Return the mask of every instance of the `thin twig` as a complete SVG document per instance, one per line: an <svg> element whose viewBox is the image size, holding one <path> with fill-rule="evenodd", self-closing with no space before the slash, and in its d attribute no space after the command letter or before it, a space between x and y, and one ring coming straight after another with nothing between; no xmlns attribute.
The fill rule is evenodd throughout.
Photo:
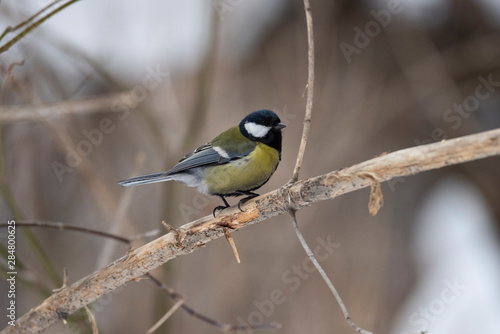
<svg viewBox="0 0 500 334"><path fill-rule="evenodd" d="M23 234L27 241L27 243L32 249L33 253L38 260L44 270L50 278L54 286L59 286L63 283L58 273L41 244L36 235L29 229L22 229ZM2 156L0 165L0 193L5 201L13 216L16 220L16 226L18 220L24 219L24 215L16 200L13 195L12 191L6 181L7 181L5 170L5 166L3 162L3 157ZM0 152L0 156L4 155L4 152ZM2 249L6 248L2 245L0 245ZM0 147L2 147L1 142L0 138ZM6 224L0 224L1 226ZM21 261L15 261L21 263Z"/></svg>
<svg viewBox="0 0 500 334"><path fill-rule="evenodd" d="M69 278L68 273L66 268L63 268L63 283L61 287L56 289L51 290L54 292L57 292L62 290L68 287Z"/></svg>
<svg viewBox="0 0 500 334"><path fill-rule="evenodd" d="M31 24L22 31L11 40L2 46L0 48L0 53L2 53L6 51L20 40L26 35L51 17L65 8L78 1L80 0L72 0L55 9L51 12Z"/></svg>
<svg viewBox="0 0 500 334"><path fill-rule="evenodd" d="M210 242L224 235L220 227L229 224L234 231L260 222L281 214L287 213L290 207L297 210L323 200L331 199L372 185L373 181L365 176L371 172L382 182L404 176L414 175L426 171L489 157L500 155L500 129L497 129L454 139L406 149L386 154L344 169L297 182L275 190L246 202L244 213L236 207L226 209L215 218L210 215L179 227L177 231L183 238L180 246L174 233L169 233L133 251L96 272L74 283L66 289L52 295L39 305L33 308L17 320L16 326L8 326L2 333L19 333L21 329L38 334L58 322L60 318L55 310L62 310L70 314L102 296L136 278L140 277L172 259L191 253Z"/></svg>
<svg viewBox="0 0 500 334"><path fill-rule="evenodd" d="M146 334L150 334L157 330L180 306L184 303L184 300L183 299L179 299L167 312L159 321L146 332Z"/></svg>
<svg viewBox="0 0 500 334"><path fill-rule="evenodd" d="M313 253L299 229L296 217L296 210L290 208L289 213L292 219L293 226L299 240L306 253L316 268L331 291L334 296L344 315L346 322L359 333L366 334L372 334L372 333L363 329L357 325L352 321L347 309L345 305L338 292L329 278L315 257Z"/></svg>
<svg viewBox="0 0 500 334"><path fill-rule="evenodd" d="M77 114L79 115L103 112L109 112L113 103L128 95L131 91L123 91L123 92L104 95L102 96L79 98L69 99L61 101L19 105L5 106L0 106L0 123L27 122L31 122L54 117L68 116Z"/></svg>
<svg viewBox="0 0 500 334"><path fill-rule="evenodd" d="M21 22L14 26L7 26L4 31L0 36L0 41L9 33L15 31L29 23L42 13L62 0L56 0L44 7L34 14L25 20Z"/></svg>
<svg viewBox="0 0 500 334"><path fill-rule="evenodd" d="M235 325L221 322L210 318L198 312L184 303L180 305L186 312L195 317L216 327L222 331L238 331L245 332L253 330L274 330L279 329L282 325L275 323L255 325ZM163 283L153 276L147 272L146 276L150 278L153 283L154 283L163 290L168 293L171 298L176 301L184 300L182 296L176 292L170 287Z"/></svg>
<svg viewBox="0 0 500 334"><path fill-rule="evenodd" d="M288 184L292 184L297 181L300 171L310 130L311 117L313 104L314 82L314 46L313 23L311 9L309 0L304 0L304 6L307 26L308 46L308 73L307 96L306 109L303 127L303 131L293 175ZM290 207L288 211L292 219L293 226L299 240L306 253L320 273L323 279L335 297L344 315L346 322L359 333L368 334L372 334L358 326L352 321L346 308L340 296L331 281L322 268L305 240L298 227L296 216L296 210ZM371 207L370 205L370 212L372 212Z"/></svg>
<svg viewBox="0 0 500 334"><path fill-rule="evenodd" d="M85 309L87 313L90 324L91 322L92 330L93 334L99 334L97 323L95 318L93 314L90 309L86 306L85 305Z"/></svg>
<svg viewBox="0 0 500 334"><path fill-rule="evenodd" d="M296 182L298 179L310 130L311 117L313 105L314 81L315 76L314 71L314 47L313 24L311 9L309 0L304 0L304 6L306 18L308 46L308 72L307 95L305 117L303 123L303 129L301 141L293 174L289 184Z"/></svg>
<svg viewBox="0 0 500 334"><path fill-rule="evenodd" d="M122 242L129 244L131 239L113 234L97 230L91 229L84 227L68 225L60 222L52 222L36 221L25 220L21 221L16 221L16 226L21 227L39 227L56 229L63 230L69 230L81 232L95 235L116 240ZM0 228L7 227L7 223L0 223Z"/></svg>

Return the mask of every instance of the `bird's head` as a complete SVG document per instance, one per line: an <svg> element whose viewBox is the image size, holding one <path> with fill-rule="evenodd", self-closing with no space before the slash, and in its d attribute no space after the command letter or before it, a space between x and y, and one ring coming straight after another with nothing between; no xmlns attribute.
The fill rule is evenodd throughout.
<svg viewBox="0 0 500 334"><path fill-rule="evenodd" d="M240 130L244 136L252 140L259 141L267 137L272 133L281 133L281 129L285 128L287 126L281 122L277 114L270 110L263 109L258 111L253 112L246 116L240 123Z"/></svg>
<svg viewBox="0 0 500 334"><path fill-rule="evenodd" d="M261 142L276 149L281 153L281 140L282 142L281 130L287 126L281 122L281 121L277 114L270 110L263 109L253 112L248 115L240 122L239 127L242 134L247 138L251 140Z"/></svg>

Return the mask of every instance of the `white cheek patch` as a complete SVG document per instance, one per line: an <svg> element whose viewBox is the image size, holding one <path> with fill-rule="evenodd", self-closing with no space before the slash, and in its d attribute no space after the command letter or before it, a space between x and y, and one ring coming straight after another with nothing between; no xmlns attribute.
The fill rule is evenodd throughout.
<svg viewBox="0 0 500 334"><path fill-rule="evenodd" d="M228 159L229 157L228 153L222 148L217 146L214 146L213 148L218 154L224 158Z"/></svg>
<svg viewBox="0 0 500 334"><path fill-rule="evenodd" d="M254 137L259 138L265 137L269 131L270 131L271 127L266 126L254 123L255 122L246 122L244 126L248 133Z"/></svg>

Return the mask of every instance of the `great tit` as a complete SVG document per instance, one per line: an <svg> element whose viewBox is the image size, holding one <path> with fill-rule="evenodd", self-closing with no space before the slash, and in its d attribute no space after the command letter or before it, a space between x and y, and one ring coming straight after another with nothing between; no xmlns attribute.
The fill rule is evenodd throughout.
<svg viewBox="0 0 500 334"><path fill-rule="evenodd" d="M220 196L225 206L218 206L213 210L213 214L230 206L225 197L230 196L248 196L238 201L238 207L241 211L240 205L251 198L258 196L254 191L266 183L275 171L281 159L282 137L281 130L286 127L273 111L264 109L253 112L248 115L237 125L223 132L208 143L198 148L181 159L178 164L168 171L136 177L118 182L121 186L132 186L174 180L185 184L190 187L197 187L198 191L206 195Z"/></svg>

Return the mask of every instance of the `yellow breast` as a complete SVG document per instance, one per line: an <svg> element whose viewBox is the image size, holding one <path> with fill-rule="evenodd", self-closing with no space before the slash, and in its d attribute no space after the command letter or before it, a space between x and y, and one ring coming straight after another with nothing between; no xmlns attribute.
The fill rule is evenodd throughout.
<svg viewBox="0 0 500 334"><path fill-rule="evenodd" d="M259 142L254 150L248 156L220 166L208 167L205 171L205 181L207 189L210 194L216 194L225 195L234 193L238 191L250 191L258 188L267 182L278 166L279 160L279 154L277 150Z"/></svg>

